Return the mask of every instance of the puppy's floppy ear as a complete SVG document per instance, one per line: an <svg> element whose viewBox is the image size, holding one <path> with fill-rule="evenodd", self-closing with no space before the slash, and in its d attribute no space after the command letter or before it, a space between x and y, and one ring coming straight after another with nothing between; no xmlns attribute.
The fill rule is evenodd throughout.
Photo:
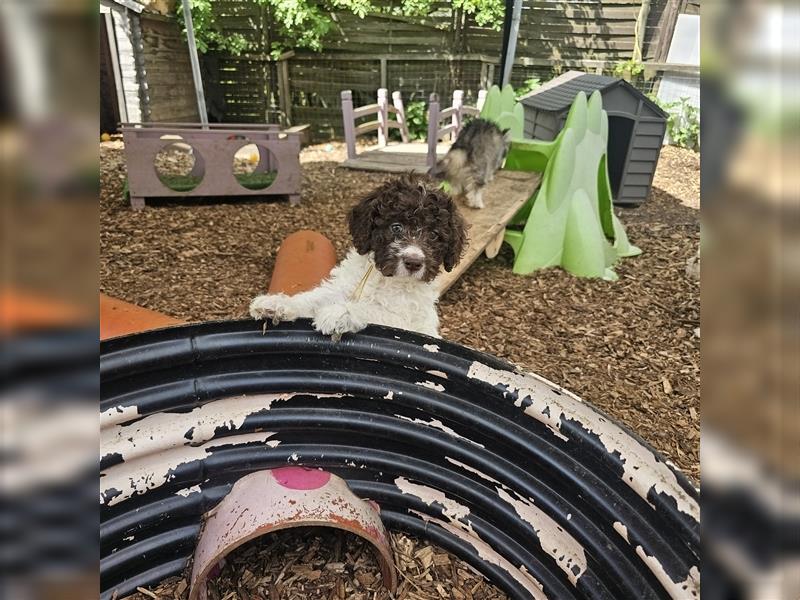
<svg viewBox="0 0 800 600"><path fill-rule="evenodd" d="M371 240L378 203L383 190L382 187L372 191L352 208L348 216L348 224L355 248L359 254L366 254L372 250Z"/></svg>
<svg viewBox="0 0 800 600"><path fill-rule="evenodd" d="M446 209L449 213L449 218L447 222L449 243L445 251L443 261L443 265L446 271L450 272L461 259L467 241L466 226L462 216L456 204L450 197L445 195L445 205Z"/></svg>

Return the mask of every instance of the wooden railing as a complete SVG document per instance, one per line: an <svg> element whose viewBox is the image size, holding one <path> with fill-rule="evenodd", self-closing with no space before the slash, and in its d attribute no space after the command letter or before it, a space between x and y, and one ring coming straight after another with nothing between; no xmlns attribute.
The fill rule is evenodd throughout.
<svg viewBox="0 0 800 600"><path fill-rule="evenodd" d="M379 146L383 147L387 145L389 128L396 128L400 130L401 137L403 142L409 142L409 136L401 94L398 90L392 93L392 105L388 105L388 89L382 88L377 91L377 103L366 105L357 108L353 108L352 91L346 90L341 92L342 112L348 159L352 159L357 156L356 147L356 136L377 130ZM376 114L378 119L356 125L355 120ZM396 119L390 121L389 113L396 115Z"/></svg>

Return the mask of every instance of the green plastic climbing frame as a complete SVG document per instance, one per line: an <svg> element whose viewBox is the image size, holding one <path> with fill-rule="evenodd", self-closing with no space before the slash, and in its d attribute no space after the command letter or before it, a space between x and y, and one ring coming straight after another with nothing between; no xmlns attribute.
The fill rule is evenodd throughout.
<svg viewBox="0 0 800 600"><path fill-rule="evenodd" d="M598 90L588 100L582 91L575 98L564 127L556 139L550 142L523 139L523 106L515 101L512 86L506 86L501 92L495 85L488 94L480 116L497 122L502 128L511 128L513 141L504 168L515 170L543 172L542 182L538 191L515 216L512 225L525 225L521 230L507 229L504 238L515 251L514 273L529 274L540 268L560 266L574 275L584 277L601 277L608 280L618 279L612 267L620 258L638 255L642 250L629 243L625 230L613 211L613 203L606 161L608 119Z"/></svg>
<svg viewBox="0 0 800 600"><path fill-rule="evenodd" d="M480 114L481 117L495 122L502 129L511 129L512 139L523 139L524 107L516 99L513 89L510 85L506 85L502 91L496 86L492 86L488 92Z"/></svg>

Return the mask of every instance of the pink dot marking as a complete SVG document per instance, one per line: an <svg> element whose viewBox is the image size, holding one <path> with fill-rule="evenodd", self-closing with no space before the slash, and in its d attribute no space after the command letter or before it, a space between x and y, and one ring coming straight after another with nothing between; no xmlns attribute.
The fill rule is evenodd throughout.
<svg viewBox="0 0 800 600"><path fill-rule="evenodd" d="M290 489L307 490L322 488L330 480L331 474L322 470L291 466L274 469L271 472L276 481L282 486Z"/></svg>

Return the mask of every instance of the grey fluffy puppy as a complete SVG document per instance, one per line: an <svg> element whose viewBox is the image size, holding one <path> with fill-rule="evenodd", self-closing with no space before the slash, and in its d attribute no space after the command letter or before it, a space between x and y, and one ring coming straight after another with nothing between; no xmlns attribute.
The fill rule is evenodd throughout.
<svg viewBox="0 0 800 600"><path fill-rule="evenodd" d="M478 118L469 122L462 130L446 156L438 162L431 171L432 176L447 180L451 187L451 193L453 197L463 196L468 207L477 208L484 208L482 196L483 189L493 178L497 170L502 166L511 143L510 131L500 129L494 122Z"/></svg>

